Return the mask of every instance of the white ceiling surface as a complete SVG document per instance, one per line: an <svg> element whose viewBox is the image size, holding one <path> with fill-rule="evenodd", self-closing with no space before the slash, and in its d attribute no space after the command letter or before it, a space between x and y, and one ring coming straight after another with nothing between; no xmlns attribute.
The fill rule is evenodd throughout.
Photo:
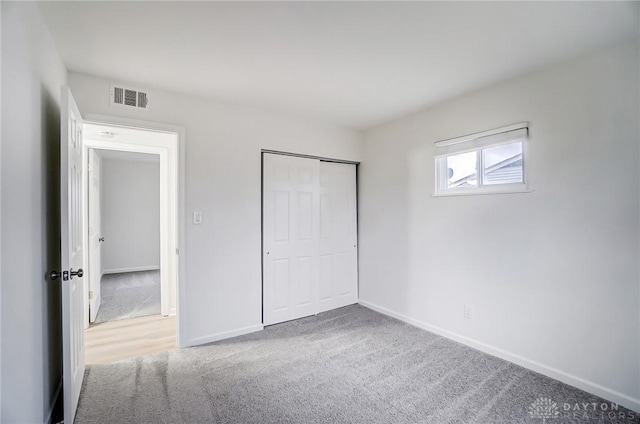
<svg viewBox="0 0 640 424"><path fill-rule="evenodd" d="M102 76L120 82L143 83L147 86L323 119L352 128L364 129L381 124L434 103L570 57L639 36L639 4L623 2L179 2L42 2L40 6L65 63L70 71Z"/></svg>

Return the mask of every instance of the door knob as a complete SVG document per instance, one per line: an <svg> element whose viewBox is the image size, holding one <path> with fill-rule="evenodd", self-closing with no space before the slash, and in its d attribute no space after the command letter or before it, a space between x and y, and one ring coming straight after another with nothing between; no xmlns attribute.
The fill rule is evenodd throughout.
<svg viewBox="0 0 640 424"><path fill-rule="evenodd" d="M105 241L104 237L101 237L97 240L100 242L104 242Z"/></svg>
<svg viewBox="0 0 640 424"><path fill-rule="evenodd" d="M70 269L70 279L71 279L75 276L79 277L79 278L83 277L83 270L81 269L76 270L78 271L73 271L73 269Z"/></svg>
<svg viewBox="0 0 640 424"><path fill-rule="evenodd" d="M52 271L48 274L48 278L52 280L55 280L61 277L63 281L66 281L73 278L75 276L79 277L79 278L83 277L84 273L82 269L78 269L77 271L73 271L73 269L68 270L70 271L65 271L61 272L57 271Z"/></svg>

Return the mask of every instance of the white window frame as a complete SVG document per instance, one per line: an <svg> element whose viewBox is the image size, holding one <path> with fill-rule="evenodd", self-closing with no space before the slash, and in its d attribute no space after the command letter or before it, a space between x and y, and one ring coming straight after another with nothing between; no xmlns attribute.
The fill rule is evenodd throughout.
<svg viewBox="0 0 640 424"><path fill-rule="evenodd" d="M434 159L435 163L435 197L488 194L525 193L530 192L528 173L528 156L529 122L519 123L491 130L436 142ZM523 182L519 183L498 184L484 185L484 151L490 148L517 142L522 143ZM476 152L477 187L449 188L448 183L449 177L448 173L447 158L456 155L470 152Z"/></svg>

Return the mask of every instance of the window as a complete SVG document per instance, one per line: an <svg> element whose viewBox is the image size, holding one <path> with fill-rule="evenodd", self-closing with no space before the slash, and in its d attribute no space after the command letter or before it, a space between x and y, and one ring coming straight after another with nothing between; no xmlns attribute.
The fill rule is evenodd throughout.
<svg viewBox="0 0 640 424"><path fill-rule="evenodd" d="M528 139L528 122L514 125L467 136L437 142L435 158L436 181L435 196L524 192L528 191L525 167L525 144Z"/></svg>

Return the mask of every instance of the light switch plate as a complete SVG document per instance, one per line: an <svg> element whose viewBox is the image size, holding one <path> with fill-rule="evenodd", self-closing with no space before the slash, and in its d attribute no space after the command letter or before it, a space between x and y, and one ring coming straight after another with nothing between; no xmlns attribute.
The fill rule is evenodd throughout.
<svg viewBox="0 0 640 424"><path fill-rule="evenodd" d="M194 211L193 214L193 224L194 224L198 225L202 223L202 211Z"/></svg>

